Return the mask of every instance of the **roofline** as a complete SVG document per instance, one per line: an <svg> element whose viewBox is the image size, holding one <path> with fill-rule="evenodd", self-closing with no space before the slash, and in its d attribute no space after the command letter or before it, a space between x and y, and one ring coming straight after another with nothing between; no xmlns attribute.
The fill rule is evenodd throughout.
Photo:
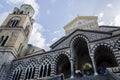
<svg viewBox="0 0 120 80"><path fill-rule="evenodd" d="M77 16L77 17L64 26L64 30L67 26L69 26L75 22L76 21L80 19L89 19L87 18L94 19L98 19L98 16Z"/></svg>
<svg viewBox="0 0 120 80"><path fill-rule="evenodd" d="M61 50L69 48L70 47L63 47L65 48L61 48L54 50L48 51L43 53L31 55L26 56L14 59L13 61L15 61L27 58L39 55L43 55L49 53Z"/></svg>
<svg viewBox="0 0 120 80"><path fill-rule="evenodd" d="M113 26L105 25L101 25L98 27L102 27L113 28L120 28L120 26Z"/></svg>
<svg viewBox="0 0 120 80"><path fill-rule="evenodd" d="M60 44L61 42L73 34L77 31L93 32L92 33L102 33L102 34L108 34L108 35L112 35L112 33L111 32L94 31L94 30L83 30L83 29L77 29L67 36L57 44L56 44L58 41L55 42L55 43L53 43L50 47L50 48L56 47L57 45ZM60 39L59 39L60 40ZM56 45L55 45L56 44Z"/></svg>

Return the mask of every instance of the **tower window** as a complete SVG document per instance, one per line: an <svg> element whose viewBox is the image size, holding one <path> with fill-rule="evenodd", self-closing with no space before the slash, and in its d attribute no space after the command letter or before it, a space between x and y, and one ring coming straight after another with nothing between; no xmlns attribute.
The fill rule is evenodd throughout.
<svg viewBox="0 0 120 80"><path fill-rule="evenodd" d="M20 14L23 14L23 11L20 11Z"/></svg>
<svg viewBox="0 0 120 80"><path fill-rule="evenodd" d="M7 41L9 37L10 36L6 36L4 40L2 42L1 46L4 46Z"/></svg>
<svg viewBox="0 0 120 80"><path fill-rule="evenodd" d="M81 25L82 22L81 23L79 20L78 25Z"/></svg>
<svg viewBox="0 0 120 80"><path fill-rule="evenodd" d="M28 13L29 15L29 12Z"/></svg>
<svg viewBox="0 0 120 80"><path fill-rule="evenodd" d="M0 39L0 44L3 42L4 36L1 36Z"/></svg>
<svg viewBox="0 0 120 80"><path fill-rule="evenodd" d="M25 32L28 37L29 34L29 25L27 25L25 29Z"/></svg>
<svg viewBox="0 0 120 80"><path fill-rule="evenodd" d="M21 52L23 47L21 42L20 45L17 52L18 52L18 57L20 54L19 53Z"/></svg>
<svg viewBox="0 0 120 80"><path fill-rule="evenodd" d="M16 27L18 24L20 20L20 17L16 16L18 17L14 17L9 20L11 21L9 21L7 26L12 27Z"/></svg>

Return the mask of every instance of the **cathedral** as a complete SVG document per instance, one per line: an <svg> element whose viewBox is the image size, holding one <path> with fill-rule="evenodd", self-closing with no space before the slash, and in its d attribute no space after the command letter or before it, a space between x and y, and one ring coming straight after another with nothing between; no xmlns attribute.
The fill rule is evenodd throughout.
<svg viewBox="0 0 120 80"><path fill-rule="evenodd" d="M27 4L23 4L20 8L15 7L13 11L7 17L0 27L0 80L120 80L120 27L116 26L99 26L97 21L99 17L95 16L78 16L70 22L64 26L65 34L64 36L50 46L50 50L49 51L45 51L45 50L27 43L29 39L33 28L34 21L33 16L35 12L32 6Z"/></svg>

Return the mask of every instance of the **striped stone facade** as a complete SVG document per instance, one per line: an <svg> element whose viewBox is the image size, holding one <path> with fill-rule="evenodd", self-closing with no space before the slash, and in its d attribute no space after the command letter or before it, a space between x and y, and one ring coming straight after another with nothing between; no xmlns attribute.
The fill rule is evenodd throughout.
<svg viewBox="0 0 120 80"><path fill-rule="evenodd" d="M32 55L22 56L24 57L19 57L11 61L5 63L0 70L0 79L3 80L44 80L48 79L52 77L57 77L55 76L63 75L65 79L73 78L76 77L76 72L79 71L80 71L83 76L90 76L99 75L99 68L103 67L111 71L112 72L120 73L120 29L119 27L111 26L98 26L94 29L85 29L87 30L81 29L77 29L75 30L71 33L64 36L53 44L53 45L50 46L52 50L45 52L42 53L38 51L33 53Z"/></svg>

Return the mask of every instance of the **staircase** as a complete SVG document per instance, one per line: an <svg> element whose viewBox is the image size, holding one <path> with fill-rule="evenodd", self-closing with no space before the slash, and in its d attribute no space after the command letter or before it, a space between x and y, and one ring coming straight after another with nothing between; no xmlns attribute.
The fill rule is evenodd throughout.
<svg viewBox="0 0 120 80"><path fill-rule="evenodd" d="M97 75L99 76L90 76L78 78L73 79L76 80L120 80L118 79L114 79L113 77L105 75L106 76Z"/></svg>
<svg viewBox="0 0 120 80"><path fill-rule="evenodd" d="M64 75L63 74L61 75L57 75L45 78L39 79L40 80L120 80L120 76L116 75L116 73L114 73L108 70L106 70L106 73L102 75L92 76L78 77L73 78L75 79L69 79L71 78L64 79Z"/></svg>
<svg viewBox="0 0 120 80"><path fill-rule="evenodd" d="M92 76L80 77L77 78L77 77L74 79L72 80L120 80L120 76L116 75L116 74L111 72L107 70L106 73L107 74L102 75ZM66 79L69 80L71 79Z"/></svg>
<svg viewBox="0 0 120 80"><path fill-rule="evenodd" d="M120 76L120 67L110 67L112 68L107 68L108 71L114 73L119 76Z"/></svg>

